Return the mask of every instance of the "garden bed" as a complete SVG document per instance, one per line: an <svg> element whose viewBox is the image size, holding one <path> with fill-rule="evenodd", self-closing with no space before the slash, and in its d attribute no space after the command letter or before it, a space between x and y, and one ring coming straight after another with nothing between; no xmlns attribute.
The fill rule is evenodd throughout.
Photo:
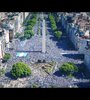
<svg viewBox="0 0 90 100"><path fill-rule="evenodd" d="M47 63L35 63L31 65L37 68L40 68L46 72L48 74L52 74L54 72L56 64L56 62L51 62Z"/></svg>

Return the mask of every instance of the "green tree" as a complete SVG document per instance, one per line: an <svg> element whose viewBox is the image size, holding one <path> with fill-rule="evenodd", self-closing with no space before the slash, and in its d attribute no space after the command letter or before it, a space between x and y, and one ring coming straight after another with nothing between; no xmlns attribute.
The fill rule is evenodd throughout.
<svg viewBox="0 0 90 100"><path fill-rule="evenodd" d="M51 22L51 27L53 31L57 30L57 28L54 16L51 14L49 14L50 24Z"/></svg>
<svg viewBox="0 0 90 100"><path fill-rule="evenodd" d="M53 30L53 31L57 30L57 28L56 24L52 24L52 26L51 26Z"/></svg>
<svg viewBox="0 0 90 100"><path fill-rule="evenodd" d="M22 62L17 62L19 63L15 63L12 67L12 70L10 71L12 76L16 78L26 77L27 76L31 75L31 70L28 66L28 65Z"/></svg>
<svg viewBox="0 0 90 100"><path fill-rule="evenodd" d="M55 31L55 35L59 40L62 35L62 32L60 31Z"/></svg>
<svg viewBox="0 0 90 100"><path fill-rule="evenodd" d="M3 61L6 62L11 58L11 55L9 53L5 53L4 58L3 56Z"/></svg>
<svg viewBox="0 0 90 100"><path fill-rule="evenodd" d="M15 35L15 38L19 38L20 34L20 33L17 32Z"/></svg>
<svg viewBox="0 0 90 100"><path fill-rule="evenodd" d="M78 72L78 68L74 63L68 62L64 64L58 69L64 74L67 75L71 75L75 73L76 72Z"/></svg>
<svg viewBox="0 0 90 100"><path fill-rule="evenodd" d="M34 32L31 30L25 30L24 35L25 38L28 39L30 39L33 35L34 37Z"/></svg>
<svg viewBox="0 0 90 100"><path fill-rule="evenodd" d="M33 27L30 25L29 24L26 28L26 30L32 30Z"/></svg>

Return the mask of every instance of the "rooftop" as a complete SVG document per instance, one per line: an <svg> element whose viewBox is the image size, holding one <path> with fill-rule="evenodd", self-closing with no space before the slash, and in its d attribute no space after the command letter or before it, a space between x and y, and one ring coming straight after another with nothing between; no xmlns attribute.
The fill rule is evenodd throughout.
<svg viewBox="0 0 90 100"><path fill-rule="evenodd" d="M13 27L14 21L16 16L18 16L19 12L4 12L6 13L1 14L3 13L0 13L0 17L2 18L0 21L0 27L2 28L9 29L13 29Z"/></svg>
<svg viewBox="0 0 90 100"><path fill-rule="evenodd" d="M84 33L83 35L87 37L85 38L90 38L90 32L89 34L90 30L90 13L88 12L89 13L85 12L82 12L78 13L67 13L64 15L68 18L66 19L69 19L69 23L71 23L79 27L79 30Z"/></svg>

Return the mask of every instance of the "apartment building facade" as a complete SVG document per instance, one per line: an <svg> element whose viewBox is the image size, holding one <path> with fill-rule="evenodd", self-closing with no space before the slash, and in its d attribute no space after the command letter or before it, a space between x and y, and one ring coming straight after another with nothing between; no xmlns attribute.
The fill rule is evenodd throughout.
<svg viewBox="0 0 90 100"><path fill-rule="evenodd" d="M30 13L28 12L8 12L10 13L6 12L1 12L0 15L0 27L2 31L1 32L2 35L0 37L0 59L2 59L4 55L4 52L6 45L9 49L9 43L12 42L13 39L16 33L18 32L22 34L23 23L27 17L28 17Z"/></svg>
<svg viewBox="0 0 90 100"><path fill-rule="evenodd" d="M87 67L89 70L90 72L90 17L86 14L88 13L74 13L68 14L70 13L64 13L64 14L62 13L60 17L61 23L62 26L68 35L71 41L80 54L84 54L84 62Z"/></svg>

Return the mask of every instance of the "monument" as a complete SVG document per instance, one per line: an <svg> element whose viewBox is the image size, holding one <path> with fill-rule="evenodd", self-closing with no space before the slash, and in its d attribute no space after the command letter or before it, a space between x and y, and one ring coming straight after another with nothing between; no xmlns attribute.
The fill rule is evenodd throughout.
<svg viewBox="0 0 90 100"><path fill-rule="evenodd" d="M46 53L46 33L45 24L45 20L42 13L42 53Z"/></svg>

